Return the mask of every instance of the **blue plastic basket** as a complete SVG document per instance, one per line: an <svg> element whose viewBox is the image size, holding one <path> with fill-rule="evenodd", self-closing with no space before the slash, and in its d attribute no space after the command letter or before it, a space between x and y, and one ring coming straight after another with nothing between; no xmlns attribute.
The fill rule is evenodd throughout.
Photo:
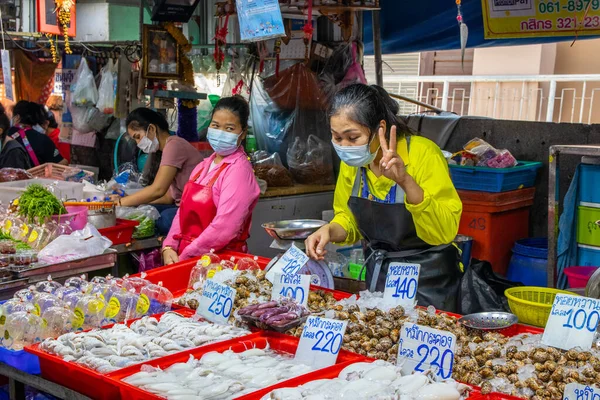
<svg viewBox="0 0 600 400"><path fill-rule="evenodd" d="M492 192L496 193L510 191L534 186L537 174L537 170L542 167L542 162L535 162L519 161L517 166L510 168L504 168L500 169L484 167L449 165L452 179L456 189L475 191Z"/></svg>
<svg viewBox="0 0 600 400"><path fill-rule="evenodd" d="M600 187L598 183L600 179L600 165L595 165L583 164L580 166L579 185L579 198L581 202L594 203L600 203Z"/></svg>

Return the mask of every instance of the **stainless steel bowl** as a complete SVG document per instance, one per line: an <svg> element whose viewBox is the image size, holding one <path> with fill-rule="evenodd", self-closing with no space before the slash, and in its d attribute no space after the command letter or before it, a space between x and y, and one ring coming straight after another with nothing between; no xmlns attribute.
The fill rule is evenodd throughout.
<svg viewBox="0 0 600 400"><path fill-rule="evenodd" d="M327 222L319 220L303 219L297 220L279 221L262 224L262 226L271 237L277 240L304 240L313 233L323 226L327 224Z"/></svg>
<svg viewBox="0 0 600 400"><path fill-rule="evenodd" d="M469 328L487 331L490 330L498 330L507 328L519 322L517 316L511 313L501 312L482 312L467 315L460 318L458 322L464 326Z"/></svg>

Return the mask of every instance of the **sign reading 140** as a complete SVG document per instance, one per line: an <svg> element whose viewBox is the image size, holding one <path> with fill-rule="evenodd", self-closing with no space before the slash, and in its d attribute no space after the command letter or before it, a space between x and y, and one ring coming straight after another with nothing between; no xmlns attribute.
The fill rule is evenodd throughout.
<svg viewBox="0 0 600 400"><path fill-rule="evenodd" d="M420 268L420 264L394 263L389 264L384 293L384 299L389 303L400 305L412 306L416 301Z"/></svg>

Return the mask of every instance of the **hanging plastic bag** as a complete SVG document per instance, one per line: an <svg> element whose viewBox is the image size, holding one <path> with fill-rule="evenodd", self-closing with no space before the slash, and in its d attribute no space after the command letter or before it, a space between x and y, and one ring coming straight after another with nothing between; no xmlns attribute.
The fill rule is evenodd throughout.
<svg viewBox="0 0 600 400"><path fill-rule="evenodd" d="M281 72L278 77L274 75L264 80L264 86L273 101L281 108L287 110L293 110L297 109L308 110L325 110L327 106L325 94L321 90L316 74L303 63L298 63L293 66Z"/></svg>
<svg viewBox="0 0 600 400"><path fill-rule="evenodd" d="M82 57L80 64L71 87L71 100L74 105L82 107L87 107L95 105L98 101L98 92L92 72L89 68L86 59Z"/></svg>
<svg viewBox="0 0 600 400"><path fill-rule="evenodd" d="M354 41L352 44L342 44L338 46L327 60L326 64L320 76L322 87L328 98L332 98L336 92L352 84L359 83L368 84L362 68L357 59L357 45Z"/></svg>
<svg viewBox="0 0 600 400"><path fill-rule="evenodd" d="M102 113L110 115L114 114L115 96L115 75L113 71L113 63L111 59L108 64L102 69L102 73L101 81L99 87L99 95L98 100L97 107Z"/></svg>
<svg viewBox="0 0 600 400"><path fill-rule="evenodd" d="M292 145L288 148L287 155L287 161L292 175L297 182L303 184L313 184L320 185L333 184L334 180L332 158L330 145L314 135L310 135L306 144L302 141L300 137L296 137Z"/></svg>
<svg viewBox="0 0 600 400"><path fill-rule="evenodd" d="M472 262L465 272L461 280L458 299L459 313L464 315L486 311L495 311L510 312L507 300L504 294L506 289L524 285L521 283L508 281L495 275L489 262L472 259Z"/></svg>

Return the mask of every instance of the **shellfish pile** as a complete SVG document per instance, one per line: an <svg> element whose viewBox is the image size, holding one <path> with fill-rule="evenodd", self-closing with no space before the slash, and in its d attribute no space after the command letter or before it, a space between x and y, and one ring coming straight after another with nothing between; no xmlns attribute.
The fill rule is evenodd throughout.
<svg viewBox="0 0 600 400"><path fill-rule="evenodd" d="M60 356L66 361L78 363L102 373L108 373L134 364L164 356L187 349L201 346L208 343L227 340L249 334L246 330L230 326L217 325L203 321L194 321L171 311L162 316L160 321L153 317L145 317L135 322L129 327L120 323L108 329L97 329L80 333L67 333L55 339L46 339L40 345L41 350Z"/></svg>
<svg viewBox="0 0 600 400"><path fill-rule="evenodd" d="M450 380L442 383L435 383L425 374L402 375L400 368L384 361L376 361L372 363L354 363L343 369L336 379L324 379L313 381L296 388L287 388L277 389L262 398L262 400L326 400L341 399L364 400L373 399L378 400L407 399L405 400L419 399L458 400L469 391L467 386Z"/></svg>
<svg viewBox="0 0 600 400"><path fill-rule="evenodd" d="M255 348L239 353L229 350L222 353L216 352L210 352L203 355L200 359L196 359L191 356L188 362L174 364L164 370L156 369L146 366L138 373L125 378L125 382L142 389L170 400L205 399L229 399L267 387L282 381L302 375L311 371L313 367L295 362L290 356L282 355L268 349Z"/></svg>

